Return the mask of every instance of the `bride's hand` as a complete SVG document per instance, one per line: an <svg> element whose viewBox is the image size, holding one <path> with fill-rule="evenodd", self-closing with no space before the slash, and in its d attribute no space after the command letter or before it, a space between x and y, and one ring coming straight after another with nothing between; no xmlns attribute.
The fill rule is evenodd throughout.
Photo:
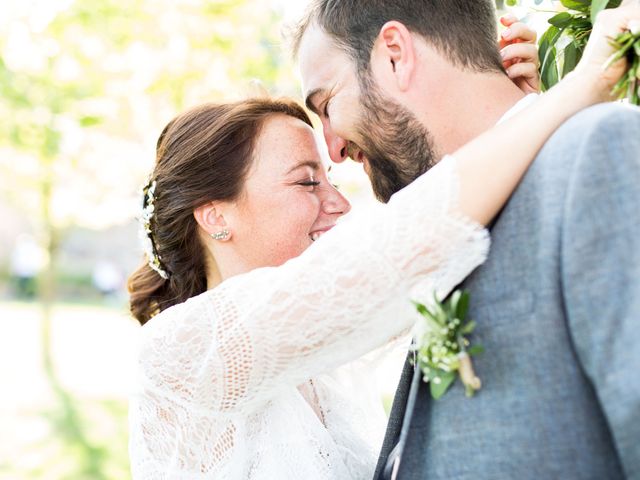
<svg viewBox="0 0 640 480"><path fill-rule="evenodd" d="M575 69L575 73L589 79L595 89L594 93L598 96L600 101L608 101L613 99L611 93L614 86L626 71L628 67L626 58L622 58L605 69L605 65L616 51L615 47L611 45L611 40L626 30L637 31L640 27L640 0L625 0L620 7L613 9L606 9L599 13L591 35L581 60Z"/></svg>
<svg viewBox="0 0 640 480"><path fill-rule="evenodd" d="M538 69L539 61L536 41L538 36L535 31L509 13L500 18L501 24L507 28L502 32L499 45L504 67L510 79L525 93L538 93L540 88L540 79Z"/></svg>

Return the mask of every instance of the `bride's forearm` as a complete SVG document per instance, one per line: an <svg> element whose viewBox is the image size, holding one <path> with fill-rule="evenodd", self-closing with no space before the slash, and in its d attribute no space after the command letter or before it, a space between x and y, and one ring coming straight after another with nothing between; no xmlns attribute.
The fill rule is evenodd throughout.
<svg viewBox="0 0 640 480"><path fill-rule="evenodd" d="M484 225L488 224L502 208L517 186L522 177L542 146L564 121L580 110L601 101L600 89L596 85L596 80L585 74L576 74L565 79L540 97L535 103L505 122L484 133L455 152L460 180L460 195L457 207L462 214ZM563 159L558 158L559 168Z"/></svg>

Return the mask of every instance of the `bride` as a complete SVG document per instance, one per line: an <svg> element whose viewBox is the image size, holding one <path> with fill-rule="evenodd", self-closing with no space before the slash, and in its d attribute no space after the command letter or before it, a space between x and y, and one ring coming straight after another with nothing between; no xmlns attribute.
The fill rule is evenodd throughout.
<svg viewBox="0 0 640 480"><path fill-rule="evenodd" d="M177 117L166 126L157 144L157 163L144 193L144 217L150 260L130 277L131 311L143 325L139 359L139 385L130 403L130 453L134 479L364 479L372 476L384 426L384 416L376 413L374 403L341 367L409 331L416 318L410 299L442 298L485 259L490 244L486 226L503 206L543 143L564 120L582 108L609 99L608 93L625 69L620 63L605 72L600 67L612 52L605 35L594 36L577 70L521 113L469 143L392 197L388 205L377 205L336 225L336 220L350 210L347 200L329 183L308 115L293 101L257 99L196 108ZM618 15L617 31L626 25L623 15Z"/></svg>

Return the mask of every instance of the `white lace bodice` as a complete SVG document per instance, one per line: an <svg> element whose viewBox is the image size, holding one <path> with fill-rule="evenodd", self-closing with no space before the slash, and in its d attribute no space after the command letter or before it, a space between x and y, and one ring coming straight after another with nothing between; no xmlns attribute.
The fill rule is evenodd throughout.
<svg viewBox="0 0 640 480"><path fill-rule="evenodd" d="M139 387L132 397L130 407L130 454L134 479L295 479L316 480L369 479L372 475L385 424L378 400L366 391L366 370L354 373L355 360L410 329L417 318L409 299L427 300L436 292L443 297L486 258L489 237L484 229L462 217L457 210L458 182L454 157L447 157L429 172L398 193L385 205L377 205L352 217L323 236L300 256L277 268L262 268L228 279L219 286L157 315L143 327L139 359Z"/></svg>

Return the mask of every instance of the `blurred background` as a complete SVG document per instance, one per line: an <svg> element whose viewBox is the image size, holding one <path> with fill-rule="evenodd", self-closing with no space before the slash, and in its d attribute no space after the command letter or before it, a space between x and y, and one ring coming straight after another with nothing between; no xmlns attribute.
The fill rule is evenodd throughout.
<svg viewBox="0 0 640 480"><path fill-rule="evenodd" d="M157 136L168 121L183 109L207 101L238 99L256 92L252 79L257 79L270 94L300 97L299 83L282 35L284 27L299 16L307 0L1 0L0 8L0 479L129 479L127 452L127 394L133 384L133 369L138 325L127 313L125 281L143 257L137 238L140 189L152 167ZM356 206L372 199L362 168L349 162L334 168L333 179ZM536 27L543 28L547 12L531 16L535 1L513 10L520 16L527 15ZM392 373L388 382L387 403L395 386ZM543 2L536 10L555 8Z"/></svg>

